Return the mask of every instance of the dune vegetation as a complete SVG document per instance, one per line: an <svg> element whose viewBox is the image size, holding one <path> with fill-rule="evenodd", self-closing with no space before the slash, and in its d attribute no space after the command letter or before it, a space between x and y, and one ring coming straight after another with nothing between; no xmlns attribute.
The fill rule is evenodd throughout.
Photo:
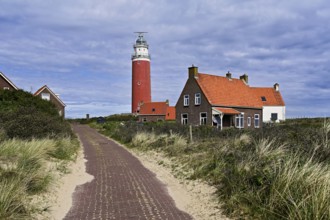
<svg viewBox="0 0 330 220"><path fill-rule="evenodd" d="M73 135L69 124L59 117L57 111L54 106L50 103L23 91L6 91L0 91L0 219L34 219L35 215L47 211L47 207L43 207L34 201L36 197L47 192L56 181L53 176L53 172L67 172L66 164L70 161L75 160L77 151L79 147L79 142Z"/></svg>
<svg viewBox="0 0 330 220"><path fill-rule="evenodd" d="M189 179L201 179L216 187L219 200L226 215L233 218L246 219L330 219L330 145L329 141L330 129L330 122L325 119L301 119L299 120L288 120L284 123L264 125L263 129L246 130L229 129L220 131L210 127L193 127L193 141L189 137L189 128L171 123L137 124L136 122L107 122L101 125L93 123L93 126L97 127L105 134L119 141L129 147L138 149L142 151L157 151L163 153L177 163L172 167L180 167L180 170L175 169L176 175Z"/></svg>

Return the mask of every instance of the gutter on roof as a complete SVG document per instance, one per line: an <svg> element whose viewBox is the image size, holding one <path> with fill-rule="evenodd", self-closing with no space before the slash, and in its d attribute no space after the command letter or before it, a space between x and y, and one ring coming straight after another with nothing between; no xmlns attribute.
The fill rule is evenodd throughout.
<svg viewBox="0 0 330 220"><path fill-rule="evenodd" d="M258 107L244 106L235 106L221 105L214 105L213 103L212 107L216 107L229 108L241 108L256 109L262 109L263 107L264 106Z"/></svg>

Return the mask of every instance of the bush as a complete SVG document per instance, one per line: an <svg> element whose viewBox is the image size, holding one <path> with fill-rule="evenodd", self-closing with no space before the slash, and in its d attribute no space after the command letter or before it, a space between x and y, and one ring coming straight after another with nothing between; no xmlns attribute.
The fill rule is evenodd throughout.
<svg viewBox="0 0 330 220"><path fill-rule="evenodd" d="M70 125L59 116L55 106L51 102L43 100L38 97L34 97L32 94L22 91L6 91L0 90L0 126L8 138L20 138L25 139L38 138L53 137L67 135L71 135L71 130Z"/></svg>

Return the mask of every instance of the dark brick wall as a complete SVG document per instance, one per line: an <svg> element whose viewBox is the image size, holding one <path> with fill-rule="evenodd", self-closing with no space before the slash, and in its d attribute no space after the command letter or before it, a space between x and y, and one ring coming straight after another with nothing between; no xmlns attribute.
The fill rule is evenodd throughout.
<svg viewBox="0 0 330 220"><path fill-rule="evenodd" d="M10 91L11 89L11 91L15 90L4 78L0 76L0 89L4 89L4 87L8 87Z"/></svg>
<svg viewBox="0 0 330 220"><path fill-rule="evenodd" d="M207 114L207 125L212 125L212 109L205 96L202 92L200 88L195 79L196 78L189 78L187 81L185 86L177 102L176 107L176 119L177 123L181 123L181 114L186 113L188 114L188 124L199 125L200 123L200 113L202 112L206 112ZM199 105L195 105L195 94L200 92L201 96L201 104ZM189 106L184 106L184 95L189 95Z"/></svg>
<svg viewBox="0 0 330 220"><path fill-rule="evenodd" d="M139 115L139 122L144 122L143 119L146 118L146 122L154 122L161 121L165 121L165 115Z"/></svg>
<svg viewBox="0 0 330 220"><path fill-rule="evenodd" d="M255 114L259 114L259 127L262 127L262 109L244 108L233 107L233 109L238 110L236 111L243 112L244 114L244 128L250 128L254 128L255 127L254 122L254 116ZM251 117L251 126L249 127L247 125L248 116L249 117ZM235 115L233 115L232 120L232 124L235 125Z"/></svg>

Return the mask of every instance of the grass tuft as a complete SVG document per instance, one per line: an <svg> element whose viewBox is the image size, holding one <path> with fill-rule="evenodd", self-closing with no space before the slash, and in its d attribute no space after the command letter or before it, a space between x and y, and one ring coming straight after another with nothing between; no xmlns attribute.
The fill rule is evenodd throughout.
<svg viewBox="0 0 330 220"><path fill-rule="evenodd" d="M77 141L70 138L55 139L32 139L29 141L14 139L7 140L0 142L0 219L32 219L33 213L38 211L38 207L34 207L30 202L32 196L46 192L54 180L50 169L47 165L47 161L52 160L58 160L60 164L62 160L74 160L79 144Z"/></svg>

